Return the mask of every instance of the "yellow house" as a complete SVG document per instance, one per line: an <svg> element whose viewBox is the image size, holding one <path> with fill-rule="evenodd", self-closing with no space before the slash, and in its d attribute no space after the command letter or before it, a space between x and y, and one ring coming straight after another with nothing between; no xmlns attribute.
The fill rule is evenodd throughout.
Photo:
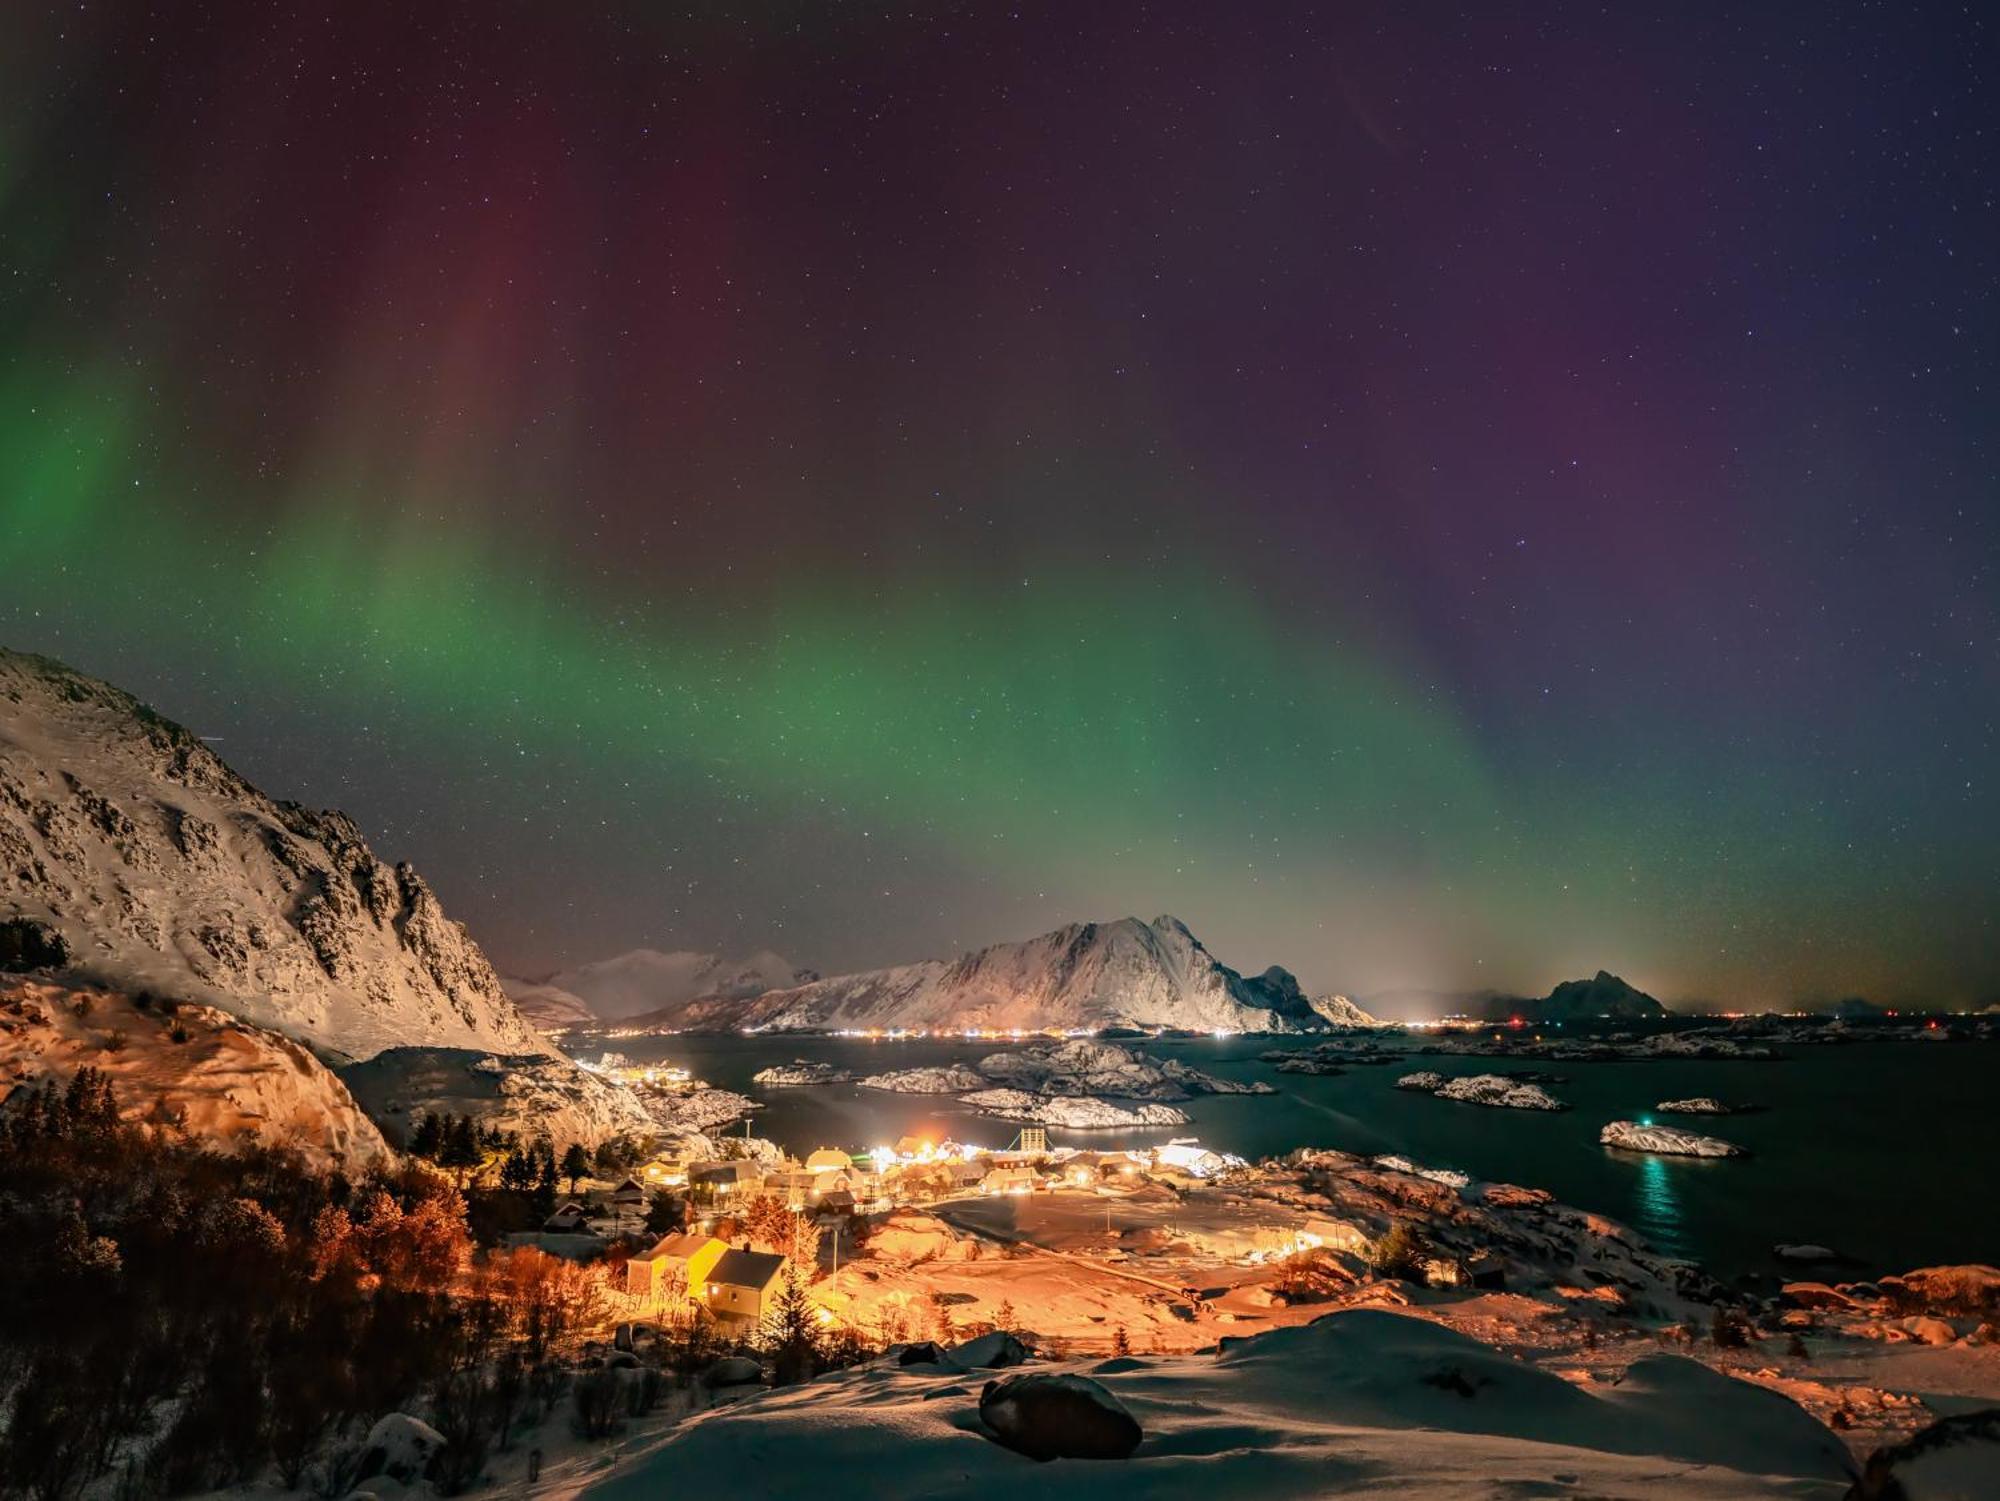
<svg viewBox="0 0 2000 1501"><path fill-rule="evenodd" d="M706 1297L708 1279L729 1246L718 1238L697 1233L679 1233L666 1236L645 1253L633 1257L626 1263L626 1293L649 1298L663 1295L679 1287L679 1295L698 1302Z"/></svg>
<svg viewBox="0 0 2000 1501"><path fill-rule="evenodd" d="M834 1170L848 1170L852 1168L854 1160L851 1154L834 1148L821 1148L812 1152L806 1160L804 1166L807 1171L815 1173Z"/></svg>
<svg viewBox="0 0 2000 1501"><path fill-rule="evenodd" d="M717 1319L746 1322L759 1322L770 1313L780 1288L786 1258L782 1255L730 1249L715 1263L706 1278L704 1304Z"/></svg>

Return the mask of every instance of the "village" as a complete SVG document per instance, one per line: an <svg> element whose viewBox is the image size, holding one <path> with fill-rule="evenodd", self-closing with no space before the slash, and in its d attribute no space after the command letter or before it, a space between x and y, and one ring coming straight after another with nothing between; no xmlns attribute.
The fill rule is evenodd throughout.
<svg viewBox="0 0 2000 1501"><path fill-rule="evenodd" d="M792 1265L803 1254L822 1321L865 1324L873 1335L907 1335L952 1302L1024 1305L1004 1292L989 1300L930 1286L945 1269L962 1272L984 1261L988 1272L1034 1250L1039 1222L1052 1231L1064 1217L1046 1213L1052 1204L1098 1206L1076 1217L1108 1242L1093 1248L1108 1267L1139 1254L1113 1242L1138 1225L1149 1249L1165 1239L1148 1211L1246 1166L1185 1138L1145 1149L1095 1151L1049 1145L1044 1128L1028 1126L1002 1149L912 1137L862 1150L822 1147L800 1159L732 1138L712 1156L662 1151L617 1181L579 1184L536 1229L510 1234L507 1242L583 1263L607 1262L620 1269L610 1282L626 1316L684 1317L699 1311L730 1333L752 1334L770 1315ZM1235 1248L1246 1267L1326 1242L1309 1229L1272 1230ZM864 1296L887 1264L913 1270L934 1263L931 1273L912 1276L900 1296ZM663 1202L684 1219L684 1228L653 1236ZM1040 1198L1044 1213L1022 1212L1019 1200Z"/></svg>

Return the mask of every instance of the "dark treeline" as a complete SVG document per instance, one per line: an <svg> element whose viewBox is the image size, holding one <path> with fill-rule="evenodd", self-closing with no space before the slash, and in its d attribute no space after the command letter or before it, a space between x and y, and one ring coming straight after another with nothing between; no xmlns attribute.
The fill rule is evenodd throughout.
<svg viewBox="0 0 2000 1501"><path fill-rule="evenodd" d="M464 1118L428 1117L416 1131L435 1167L410 1159L354 1179L281 1149L217 1152L180 1135L122 1123L108 1079L86 1068L68 1082L17 1091L0 1116L0 1225L14 1256L0 1293L0 1496L67 1501L107 1475L121 1501L175 1495L273 1477L288 1489L338 1498L367 1477L369 1427L388 1412L417 1413L445 1438L424 1473L446 1495L475 1483L492 1455L562 1408L578 1434L606 1437L723 1354L754 1353L784 1382L865 1357L873 1342L824 1328L807 1296L817 1236L786 1210L765 1230L795 1258L783 1295L764 1329L728 1334L691 1307L661 1319L638 1357L599 1354L586 1338L609 1333L606 1281L632 1247L615 1243L604 1262L587 1266L500 1244L505 1232L544 1213L560 1175L623 1171L636 1156L629 1142L591 1153L484 1133ZM647 1214L649 1236L681 1225L683 1202L656 1194ZM478 1161L451 1161L469 1132Z"/></svg>
<svg viewBox="0 0 2000 1501"><path fill-rule="evenodd" d="M0 1130L0 1228L13 1252L12 1275L0 1280L0 1391L7 1419L0 1445L0 1492L59 1501L111 1470L125 1495L170 1494L240 1482L273 1468L286 1484L344 1493L356 1457L354 1439L376 1415L417 1404L462 1410L470 1399L520 1408L535 1398L535 1377L593 1314L598 1279L536 1252L497 1253L474 1263L464 1198L452 1183L423 1168L390 1169L361 1181L313 1168L288 1151L224 1153L120 1123L109 1083L86 1068L65 1087L42 1086L12 1100ZM499 1423L470 1424L473 1473Z"/></svg>

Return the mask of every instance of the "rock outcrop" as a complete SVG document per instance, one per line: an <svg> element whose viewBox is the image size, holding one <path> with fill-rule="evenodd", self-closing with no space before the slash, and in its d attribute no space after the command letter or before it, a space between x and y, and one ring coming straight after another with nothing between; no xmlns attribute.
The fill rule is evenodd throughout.
<svg viewBox="0 0 2000 1501"><path fill-rule="evenodd" d="M1642 1124L1630 1121L1615 1121L1605 1125L1600 1134L1600 1144L1622 1150L1669 1155L1722 1158L1746 1155L1743 1148L1718 1138L1700 1135L1672 1127Z"/></svg>

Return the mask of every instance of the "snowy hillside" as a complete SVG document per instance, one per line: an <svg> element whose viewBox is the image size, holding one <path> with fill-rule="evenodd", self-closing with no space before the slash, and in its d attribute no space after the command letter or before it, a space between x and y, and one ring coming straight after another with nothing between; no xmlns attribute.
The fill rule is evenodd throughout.
<svg viewBox="0 0 2000 1501"><path fill-rule="evenodd" d="M26 982L0 983L0 1098L47 1081L64 1086L81 1068L95 1068L109 1078L124 1120L174 1129L219 1145L290 1146L312 1161L352 1170L377 1165L389 1157L385 1142L342 1083L303 1046L210 1007L155 1001L142 1006L123 995Z"/></svg>
<svg viewBox="0 0 2000 1501"><path fill-rule="evenodd" d="M700 1002L658 1015L661 1024L691 1026L758 1026L776 1029L912 1028L1087 1029L1121 1026L1240 1031L1312 1031L1328 1025L1289 973L1275 966L1249 979L1216 961L1180 920L1165 915L1149 924L1136 919L1070 925L1025 942L994 945L951 961L930 961L822 980L737 1003Z"/></svg>
<svg viewBox="0 0 2000 1501"><path fill-rule="evenodd" d="M0 915L41 921L61 933L70 954L65 978L127 991L149 988L180 999L205 1002L328 1052L358 1058L401 1043L522 1053L547 1051L547 1044L507 1000L483 954L409 865L387 866L372 853L348 817L271 800L231 771L198 738L121 691L50 661L0 650Z"/></svg>
<svg viewBox="0 0 2000 1501"><path fill-rule="evenodd" d="M706 998L742 999L816 979L811 971L800 971L786 959L766 949L739 960L709 953L642 948L555 974L544 988L573 996L600 1019L617 1020Z"/></svg>

